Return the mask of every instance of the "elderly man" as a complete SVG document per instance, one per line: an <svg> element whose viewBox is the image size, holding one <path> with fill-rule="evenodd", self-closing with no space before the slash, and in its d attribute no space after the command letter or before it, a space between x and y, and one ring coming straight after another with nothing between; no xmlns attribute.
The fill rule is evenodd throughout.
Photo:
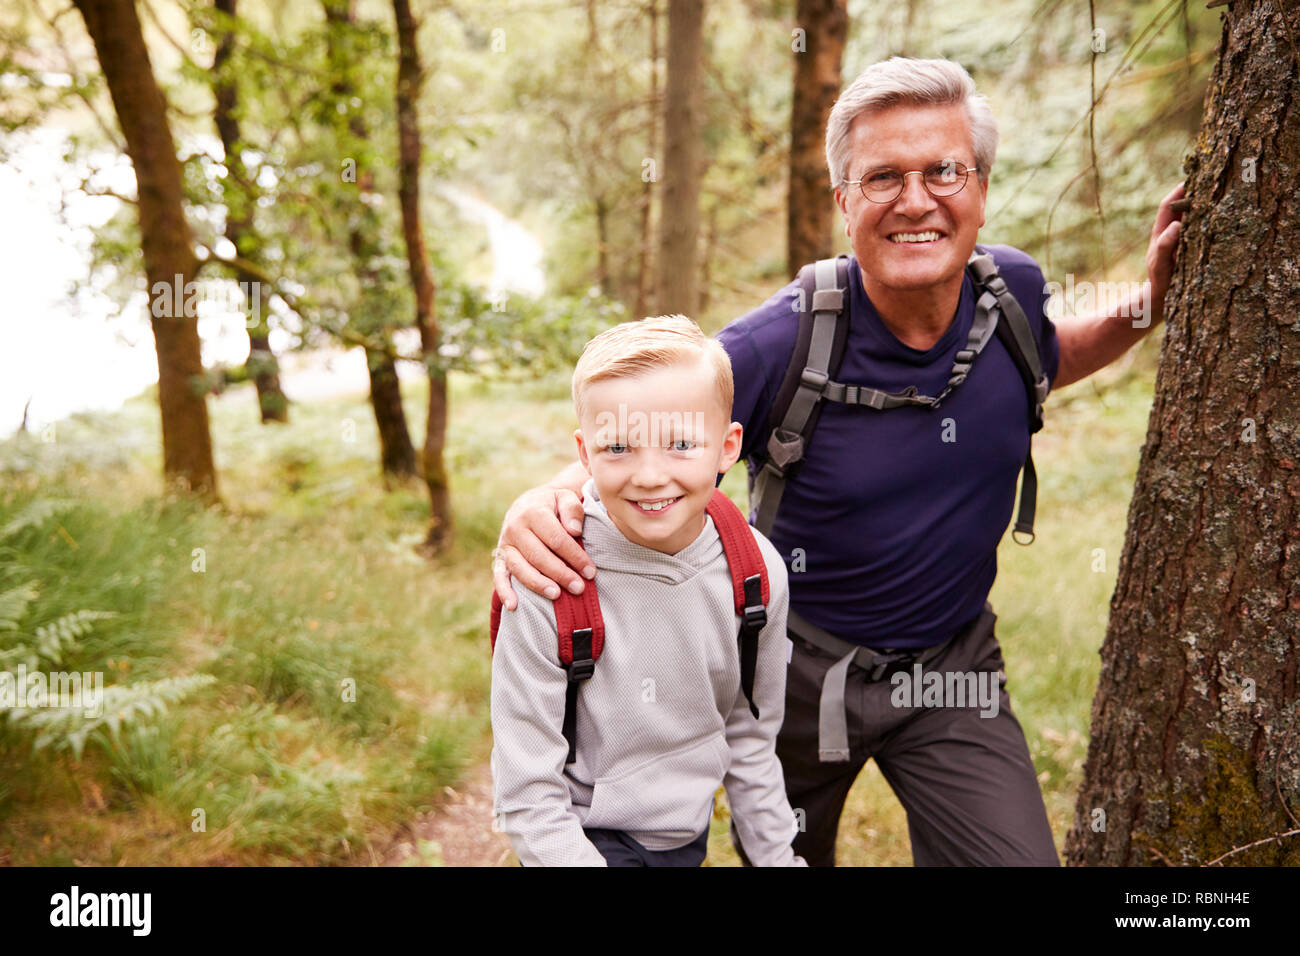
<svg viewBox="0 0 1300 956"><path fill-rule="evenodd" d="M837 824L847 795L865 761L874 757L906 811L916 865L1057 865L1058 858L1023 732L1011 710L988 595L996 573L996 551L1013 509L1017 476L1027 458L1034 408L1010 337L980 335L976 315L982 297L968 266L981 227L998 137L993 114L966 71L951 61L894 58L869 67L842 93L829 118L826 149L832 184L854 255L847 262L847 333L833 377L841 384L838 401L822 401L800 464L782 475L779 510L759 521L790 567L790 657L785 718L778 743L790 804L803 819L793 848L812 865L833 865ZM1180 225L1172 207L1181 185L1160 206L1147 254L1148 279L1136 301L1119 303L1111 313L1048 320L1043 274L1031 257L1006 245L985 248L1006 286L1023 315L1021 344L1036 351L1041 391L1078 381L1117 358L1160 320ZM494 586L508 609L516 603L509 579L553 597L561 584L576 593L595 572L572 537L580 531L582 468L574 466L516 500L505 519L494 567ZM773 451L774 408L798 341L800 286L797 281L720 332L736 377L733 419L741 423L752 488L763 492ZM951 700L954 687L981 699Z"/></svg>

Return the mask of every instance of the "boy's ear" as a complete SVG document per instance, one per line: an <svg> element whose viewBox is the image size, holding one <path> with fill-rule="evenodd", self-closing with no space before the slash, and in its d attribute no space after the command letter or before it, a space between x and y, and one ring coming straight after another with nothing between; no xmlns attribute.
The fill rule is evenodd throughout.
<svg viewBox="0 0 1300 956"><path fill-rule="evenodd" d="M720 457L718 467L719 473L724 473L732 467L739 460L743 439L743 425L738 422L731 422L724 434L722 445L722 453Z"/></svg>
<svg viewBox="0 0 1300 956"><path fill-rule="evenodd" d="M589 475L591 474L591 470L589 462L588 453L585 445L584 438L581 428L575 430L573 434L577 444L579 460Z"/></svg>

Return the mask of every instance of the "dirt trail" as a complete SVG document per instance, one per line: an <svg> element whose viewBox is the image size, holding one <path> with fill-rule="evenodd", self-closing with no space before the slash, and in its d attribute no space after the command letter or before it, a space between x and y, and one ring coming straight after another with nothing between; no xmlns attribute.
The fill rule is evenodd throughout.
<svg viewBox="0 0 1300 956"><path fill-rule="evenodd" d="M506 835L492 830L492 783L489 765L482 764L468 772L456 788L443 788L448 799L443 804L418 816L386 854L383 865L389 866L442 864L449 867L504 866L517 865ZM421 862L420 848L423 840L436 845L436 849L430 848Z"/></svg>

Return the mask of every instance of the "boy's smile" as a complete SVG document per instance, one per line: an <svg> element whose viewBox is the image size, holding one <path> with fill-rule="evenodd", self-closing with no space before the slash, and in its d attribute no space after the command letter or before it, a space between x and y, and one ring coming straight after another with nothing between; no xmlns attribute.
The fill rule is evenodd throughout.
<svg viewBox="0 0 1300 956"><path fill-rule="evenodd" d="M705 527L705 511L720 472L725 472L739 457L742 425L729 421L731 409L721 409L709 364L703 361L677 363L629 377L610 378L588 384L581 427L575 433L580 459L594 480L597 493L618 530L631 542L673 555L690 545Z"/></svg>

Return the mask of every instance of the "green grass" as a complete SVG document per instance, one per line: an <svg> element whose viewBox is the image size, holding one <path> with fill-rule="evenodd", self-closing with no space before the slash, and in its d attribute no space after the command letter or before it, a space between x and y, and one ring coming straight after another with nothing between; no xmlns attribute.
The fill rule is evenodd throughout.
<svg viewBox="0 0 1300 956"><path fill-rule="evenodd" d="M113 415L83 415L59 424L52 444L25 436L0 444L0 529L38 500L70 501L0 541L0 593L27 584L36 590L15 630L0 630L0 654L40 626L80 610L112 611L69 647L62 668L101 671L109 685L200 674L216 679L163 710L133 717L115 734L95 732L80 757L56 746L34 751L31 731L0 719L0 864L371 863L400 827L488 754L489 659L485 630L491 554L501 514L513 496L573 459L572 412L562 376L526 386L453 377L448 448L457 536L451 550L431 564L415 554L428 517L421 486L382 487L374 419L363 396L293 407L288 427L259 425L252 386L232 388L211 403L222 505L207 509L162 493L155 400L144 395ZM1014 707L1026 731L1059 846L1072 819L1109 600L1122 544L1126 511L1149 406L1154 349L1147 343L1133 373L1112 375L1101 393L1087 382L1049 402L1047 428L1034 443L1040 478L1038 540L1029 549L1004 541L993 596ZM840 831L841 863L904 866L911 861L904 813L872 763L849 796ZM710 865L735 865L721 801L710 845ZM412 435L422 436L425 391L418 383L405 389ZM746 496L743 468L737 467L722 486L740 501ZM1104 550L1105 571L1093 571L1098 549Z"/></svg>
<svg viewBox="0 0 1300 956"><path fill-rule="evenodd" d="M373 416L363 397L294 407L289 427L261 427L251 387L232 389L211 404L223 505L206 510L161 492L156 406L146 395L112 415L83 415L59 424L53 444L24 436L0 445L0 529L35 502L64 498L72 503L0 542L0 592L26 582L38 591L15 632L0 631L0 653L37 627L82 608L115 612L81 640L62 668L103 672L107 685L195 674L216 680L162 711L133 718L116 734L94 733L80 758L56 747L34 750L32 732L1 718L0 857L11 863L369 863L397 829L487 754L489 661L485 629L490 557L504 501L551 472L570 454L569 409L564 382L524 387L453 379L449 452L458 535L455 545L432 565L415 554L429 515L422 486L382 488ZM408 388L407 410L414 436L422 432L424 389Z"/></svg>

